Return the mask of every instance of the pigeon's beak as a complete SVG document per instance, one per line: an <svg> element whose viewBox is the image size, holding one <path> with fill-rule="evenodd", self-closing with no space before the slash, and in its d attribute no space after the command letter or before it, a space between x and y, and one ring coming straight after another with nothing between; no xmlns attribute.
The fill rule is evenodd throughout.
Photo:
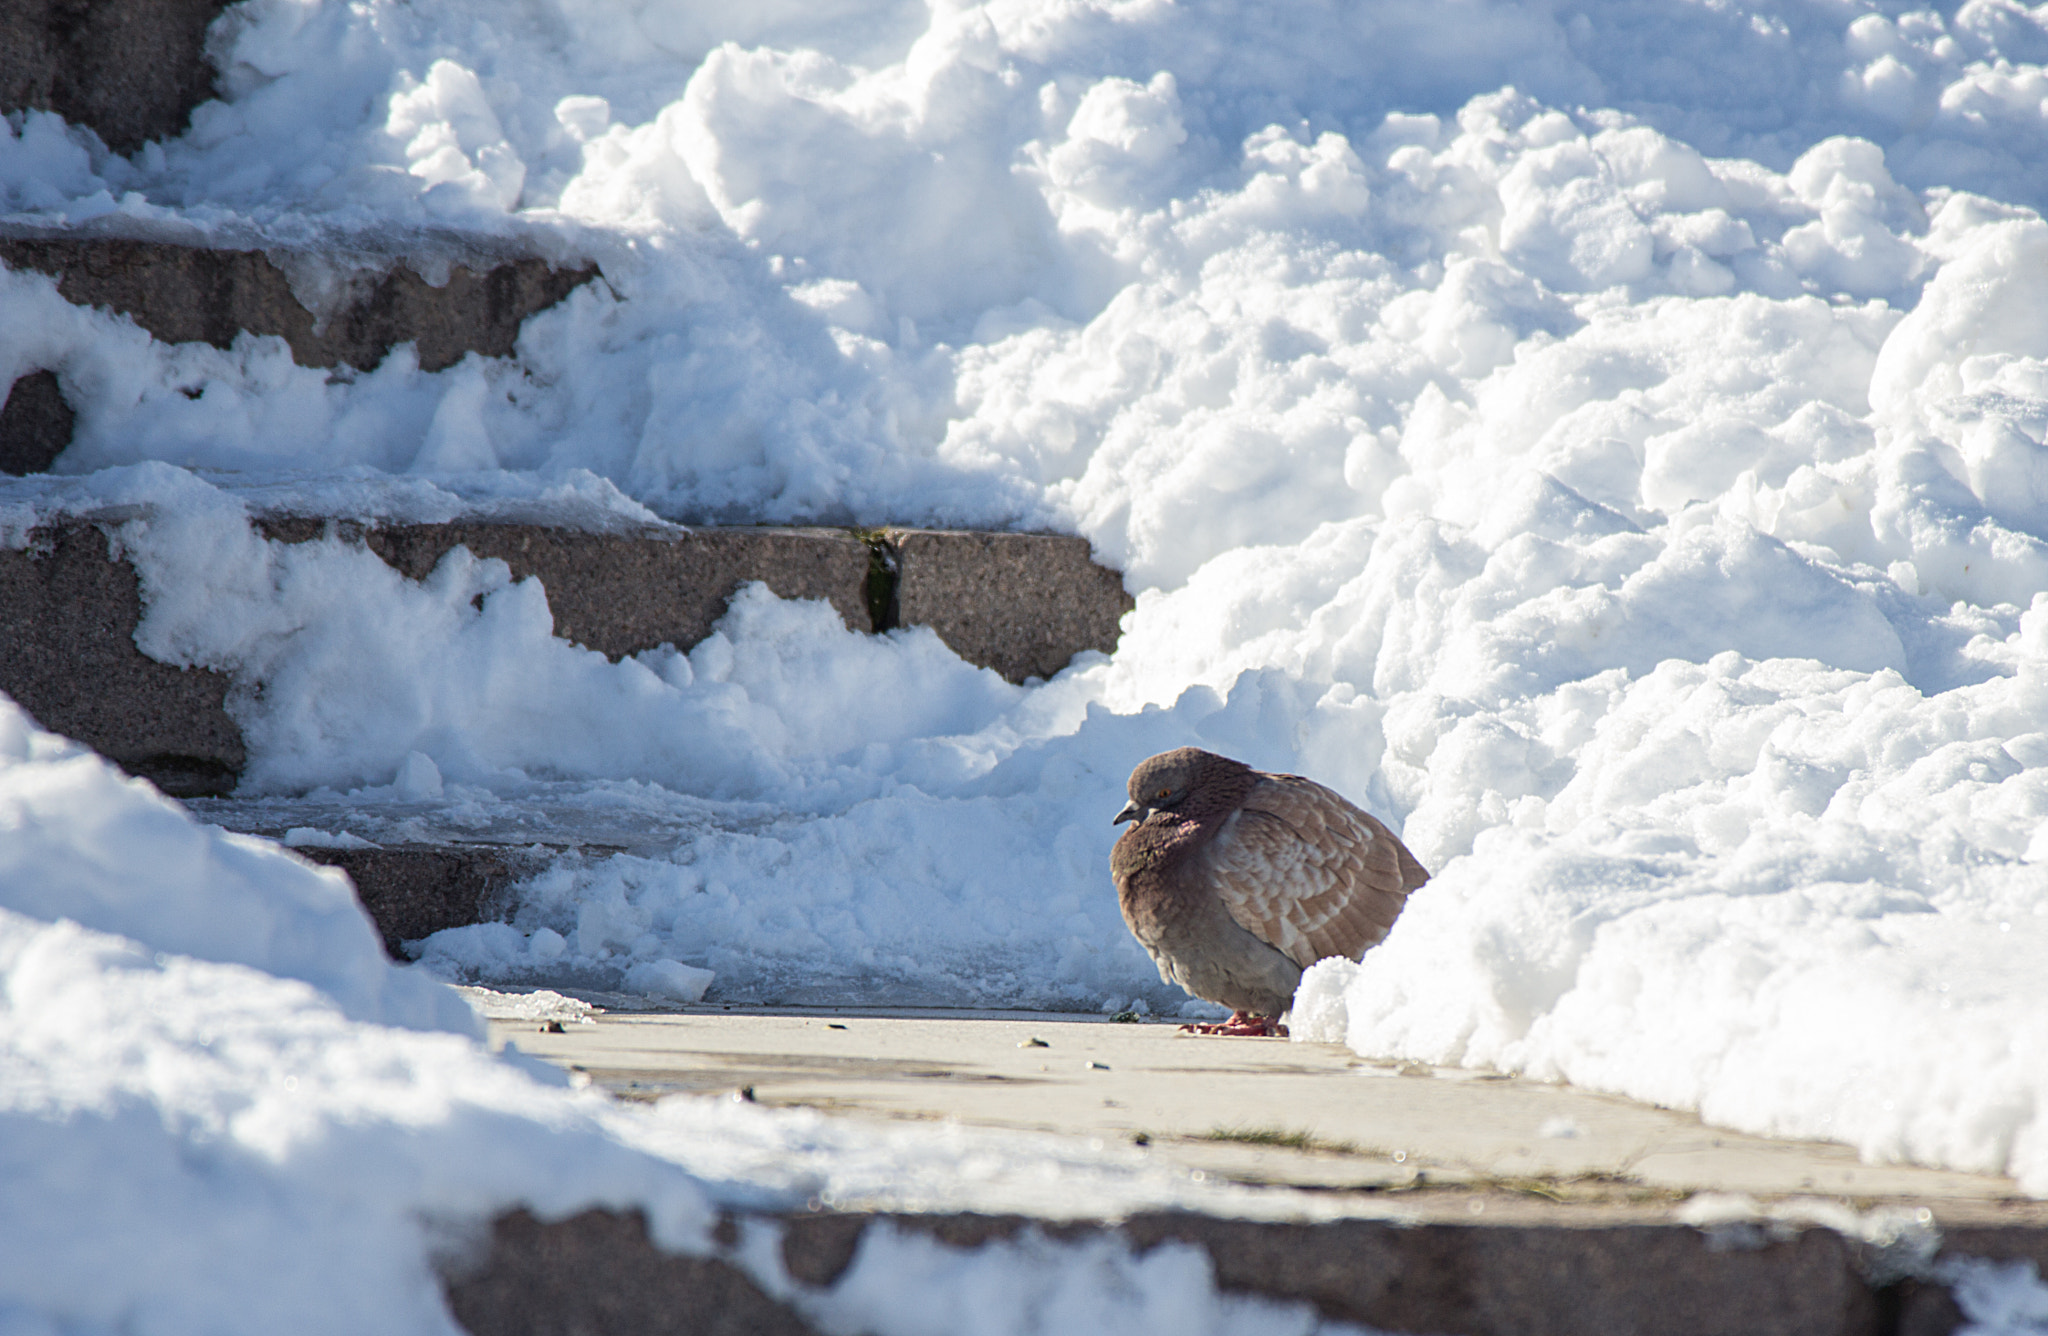
<svg viewBox="0 0 2048 1336"><path fill-rule="evenodd" d="M1113 825L1120 825L1128 821L1142 820L1146 812L1135 799L1126 804L1113 819Z"/></svg>

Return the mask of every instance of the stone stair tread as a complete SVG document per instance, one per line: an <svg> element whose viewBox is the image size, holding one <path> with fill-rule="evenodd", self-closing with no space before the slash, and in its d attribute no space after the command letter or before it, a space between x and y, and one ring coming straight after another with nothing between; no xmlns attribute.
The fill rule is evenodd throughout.
<svg viewBox="0 0 2048 1336"><path fill-rule="evenodd" d="M11 269L41 271L59 279L59 293L72 303L120 311L166 344L202 342L225 348L241 333L282 337L301 366L372 370L399 343L414 343L422 370L443 370L472 353L499 358L511 355L525 320L599 276L595 265L560 267L533 255L504 255L504 248L452 242L442 248L460 260L416 265L401 252L354 254L358 274L347 283L310 283L314 271L329 277L332 241L317 250L289 242L125 236L94 230L15 227L0 228L0 263ZM310 295L315 285L340 289L325 300Z"/></svg>
<svg viewBox="0 0 2048 1336"><path fill-rule="evenodd" d="M1551 1205L1635 1206L1668 1213L1682 1197L1699 1192L1741 1193L1763 1200L1815 1197L1871 1202L1940 1202L1975 1219L2048 1218L2048 1205L2025 1201L2010 1178L1899 1164L1865 1164L1846 1145L1781 1139L1707 1126L1695 1115L1519 1076L1366 1059L1336 1045L1185 1036L1170 1022L1111 1023L1107 1018L1043 1013L959 1012L887 1008L771 1008L698 1004L639 1014L608 1012L556 1034L505 1021L492 1022L493 1041L583 1072L612 1093L637 1098L750 1090L755 1101L869 1118L933 1120L1131 1146L1220 1180L1358 1194L1354 1208L1382 1214L1389 1191L1460 1185L1526 1198L1540 1214Z"/></svg>
<svg viewBox="0 0 2048 1336"><path fill-rule="evenodd" d="M1117 573L1093 564L1086 540L1065 535L759 526L689 527L606 520L600 524L536 524L501 518L389 523L348 517L280 513L254 520L275 541L304 542L330 535L365 544L401 573L417 580L457 545L507 563L515 579L538 577L546 589L556 634L616 658L668 644L686 650L708 636L736 587L758 579L781 598L824 599L856 631L882 632L900 625L927 625L964 659L1018 682L1058 673L1082 653L1113 651L1131 601ZM180 798L231 793L247 760L240 729L225 713L229 679L212 670L175 668L146 658L133 641L144 607L134 567L116 554L108 532L141 512L106 509L41 522L19 548L0 547L0 685L49 729L72 736Z"/></svg>

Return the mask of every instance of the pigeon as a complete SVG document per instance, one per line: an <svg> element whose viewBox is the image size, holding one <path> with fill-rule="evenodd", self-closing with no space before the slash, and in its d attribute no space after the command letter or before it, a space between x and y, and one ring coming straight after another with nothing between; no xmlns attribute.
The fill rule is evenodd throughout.
<svg viewBox="0 0 2048 1336"><path fill-rule="evenodd" d="M1297 775L1260 772L1242 762L1186 746L1139 763L1128 781L1129 802L1114 818L1115 824L1133 823L1112 848L1111 869L1125 922L1154 959L1163 980L1234 1011L1221 1025L1188 1027L1206 1034L1285 1035L1276 1018L1289 1008L1303 969L1332 955L1355 960L1390 931L1409 894L1428 881L1429 874L1387 826L1320 783Z"/></svg>

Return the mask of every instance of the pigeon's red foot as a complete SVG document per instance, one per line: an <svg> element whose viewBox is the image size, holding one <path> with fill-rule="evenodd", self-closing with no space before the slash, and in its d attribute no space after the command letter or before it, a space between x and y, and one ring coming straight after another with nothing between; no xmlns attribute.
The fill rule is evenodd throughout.
<svg viewBox="0 0 2048 1336"><path fill-rule="evenodd" d="M1220 1023L1192 1023L1179 1027L1182 1032L1199 1034L1250 1037L1288 1037L1288 1029L1275 1019L1251 1015L1243 1011L1235 1011L1228 1020Z"/></svg>

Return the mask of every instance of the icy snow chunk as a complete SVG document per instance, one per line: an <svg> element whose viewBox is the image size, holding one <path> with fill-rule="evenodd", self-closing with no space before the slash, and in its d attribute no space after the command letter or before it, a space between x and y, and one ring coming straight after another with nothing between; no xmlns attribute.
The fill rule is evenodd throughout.
<svg viewBox="0 0 2048 1336"><path fill-rule="evenodd" d="M601 96L573 95L557 101L554 111L555 118L563 128L580 141L587 143L605 133L611 123L612 111L609 101Z"/></svg>
<svg viewBox="0 0 2048 1336"><path fill-rule="evenodd" d="M713 971L687 965L671 959L638 962L627 970L623 978L627 990L670 1001L692 1003L700 1001L716 976Z"/></svg>
<svg viewBox="0 0 2048 1336"><path fill-rule="evenodd" d="M1711 211L1727 219L1721 211L1732 202L1729 192L1697 150L1643 125L1602 131L1592 137L1590 145L1634 204L1645 212L1698 216Z"/></svg>
<svg viewBox="0 0 2048 1336"><path fill-rule="evenodd" d="M1893 181L1881 149L1867 141L1835 137L1805 152L1787 175L1788 183L1801 199L1819 210L1820 218L1787 231L1781 244L1797 271L1821 284L1824 291L1839 291L1862 297L1898 295L1925 268L1925 257L1910 237L1899 234L1925 228L1926 220L1917 200Z"/></svg>
<svg viewBox="0 0 2048 1336"><path fill-rule="evenodd" d="M841 279L821 279L791 287L789 291L792 298L818 312L833 324L849 330L871 333L885 332L880 321L880 309L859 283Z"/></svg>
<svg viewBox="0 0 2048 1336"><path fill-rule="evenodd" d="M392 784L401 800L419 802L440 798L444 791L442 775L432 759L418 751L410 751L400 765Z"/></svg>
<svg viewBox="0 0 2048 1336"><path fill-rule="evenodd" d="M1348 1012L1345 996L1359 969L1358 962L1333 957L1316 963L1304 972L1291 1008L1289 1019L1290 1037L1297 1042L1346 1043L1347 1037Z"/></svg>
<svg viewBox="0 0 2048 1336"><path fill-rule="evenodd" d="M1500 183L1500 197L1505 211L1499 235L1502 253L1550 287L1563 291L1588 291L1641 280L1650 274L1654 255L1654 239L1618 188L1607 163L1582 140L1576 139L1525 155Z"/></svg>
<svg viewBox="0 0 2048 1336"><path fill-rule="evenodd" d="M954 45L975 43L978 23L966 18L925 51L949 64L954 75L924 83L903 70L864 73L812 51L796 53L720 47L692 75L670 131L674 147L730 231L767 254L803 257L815 275L856 282L878 303L896 344L912 352L924 341L916 326L965 331L983 310L1038 294L1037 256L1055 249L1056 221L1033 185L1011 169L1011 149L986 132L996 108L989 95L1000 77ZM815 170L823 160L836 164L828 173ZM1036 234L1042 243L1015 244Z"/></svg>
<svg viewBox="0 0 2048 1336"><path fill-rule="evenodd" d="M497 991L476 986L456 986L455 991L468 1001L487 1020L559 1021L587 1024L600 1009L592 1004L546 989L518 993Z"/></svg>
<svg viewBox="0 0 2048 1336"><path fill-rule="evenodd" d="M1142 187L1151 183L1188 135L1181 118L1178 88L1173 74L1161 70L1146 85L1122 78L1106 78L1089 87L1066 124L1066 137L1045 156L1045 172L1054 186L1106 208L1145 202Z"/></svg>
<svg viewBox="0 0 2048 1336"><path fill-rule="evenodd" d="M485 402L492 389L483 359L473 352L445 373L444 391L427 426L425 436L408 471L426 475L446 475L493 470L500 462L486 421Z"/></svg>
<svg viewBox="0 0 2048 1336"><path fill-rule="evenodd" d="M1903 124L1912 118L1921 99L1920 81L1912 68L1892 55L1886 54L1878 57L1859 71L1845 71L1844 82L1847 98L1891 121Z"/></svg>
<svg viewBox="0 0 2048 1336"><path fill-rule="evenodd" d="M1988 356L2048 358L2048 319L2042 318L2042 297L2048 290L2042 259L2048 255L2048 225L2036 218L1991 221L1972 226L1953 201L1937 214L1936 224L1952 230L1944 245L1950 253L1911 312L1894 328L1884 344L1872 376L1872 407L1895 420L1922 417L1965 389L1962 367L1969 359Z"/></svg>
<svg viewBox="0 0 2048 1336"><path fill-rule="evenodd" d="M507 210L516 205L527 169L511 146L475 72L445 57L432 63L423 81L402 75L400 88L391 98L385 132L403 143L409 171L431 186L425 197L430 208L452 213L460 208L479 207Z"/></svg>
<svg viewBox="0 0 2048 1336"><path fill-rule="evenodd" d="M0 211L27 212L59 208L72 198L94 194L104 187L93 169L88 130L72 126L53 111L28 110L0 119Z"/></svg>
<svg viewBox="0 0 2048 1336"><path fill-rule="evenodd" d="M346 831L331 832L312 827L294 827L286 831L280 842L288 848L305 848L310 847L347 849L370 848L379 847L372 842Z"/></svg>

